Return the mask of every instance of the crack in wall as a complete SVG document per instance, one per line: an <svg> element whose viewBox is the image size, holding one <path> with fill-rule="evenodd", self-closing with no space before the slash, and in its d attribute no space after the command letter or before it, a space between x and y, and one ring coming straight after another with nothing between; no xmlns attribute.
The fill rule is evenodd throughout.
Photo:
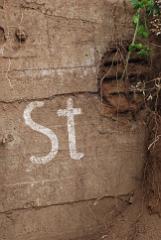
<svg viewBox="0 0 161 240"><path fill-rule="evenodd" d="M17 99L9 101L6 101L0 100L0 105L1 103L4 104L8 104L21 103L35 101L39 101L52 100L58 97L62 97L63 96L68 97L73 96L86 94L98 96L98 91L81 91L79 92L74 92L73 94L73 92L58 94L53 95L48 97L38 98L29 98Z"/></svg>
<svg viewBox="0 0 161 240"><path fill-rule="evenodd" d="M117 200L121 202L126 202L128 206L130 203L131 196L133 195L133 192L128 193L123 195L113 196L106 196L106 195L98 197L99 198L94 198L81 200L73 201L68 201L60 203L50 204L48 205L34 206L19 208L14 208L4 211L0 211L0 215L4 215L9 214L12 212L22 211L35 210L40 210L46 208L57 206L70 205L78 204L80 203L93 202L93 206L97 206L95 205L99 204L99 201L104 200L111 200L111 199L116 201Z"/></svg>
<svg viewBox="0 0 161 240"><path fill-rule="evenodd" d="M47 68L37 68L25 69L25 68L21 70L22 69L15 69L14 71L14 69L9 72L23 72L27 71L25 72L30 71L53 71L66 70L70 70L74 69L72 70L78 69L82 69L80 70L87 69L93 69L91 68L95 69L96 67L96 65L88 65L90 66L85 65L81 65L79 66L63 67ZM4 72L6 72L5 70Z"/></svg>
<svg viewBox="0 0 161 240"><path fill-rule="evenodd" d="M66 20L70 20L81 21L85 23L98 24L99 24L98 22L85 19L79 18L65 17L65 16L53 14L54 13L54 9L52 7L48 7L48 9L45 5L45 3L43 4L32 3L28 3L25 1L26 2L22 2L20 5L21 8L26 9L37 11L41 12L42 14L47 16L50 17L60 18Z"/></svg>

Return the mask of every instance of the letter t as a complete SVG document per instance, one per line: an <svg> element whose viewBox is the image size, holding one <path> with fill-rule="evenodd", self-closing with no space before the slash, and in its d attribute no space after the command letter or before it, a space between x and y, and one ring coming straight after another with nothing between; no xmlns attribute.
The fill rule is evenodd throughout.
<svg viewBox="0 0 161 240"><path fill-rule="evenodd" d="M67 101L67 109L61 109L57 111L58 116L65 116L67 117L67 121L68 137L69 145L70 157L75 160L79 160L84 157L84 154L82 153L77 152L76 147L76 139L75 128L74 115L78 115L81 114L81 109L79 108L73 108L73 102L72 98L69 98Z"/></svg>

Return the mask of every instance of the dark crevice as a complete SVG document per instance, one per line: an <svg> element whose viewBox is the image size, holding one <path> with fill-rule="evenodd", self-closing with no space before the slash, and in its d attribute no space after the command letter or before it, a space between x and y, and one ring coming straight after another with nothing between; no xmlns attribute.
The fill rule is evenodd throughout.
<svg viewBox="0 0 161 240"><path fill-rule="evenodd" d="M122 74L119 74L119 76L118 74L116 78L116 76L112 76L108 77L108 76L103 79L104 82L109 82L116 81L121 79Z"/></svg>
<svg viewBox="0 0 161 240"><path fill-rule="evenodd" d="M104 63L104 67L108 67L115 66L122 63L121 62L120 60L116 61L112 61L114 62L108 61Z"/></svg>
<svg viewBox="0 0 161 240"><path fill-rule="evenodd" d="M110 51L110 53L116 53L118 49L116 48L111 48Z"/></svg>
<svg viewBox="0 0 161 240"><path fill-rule="evenodd" d="M129 64L132 63L133 63L141 65L147 65L148 64L148 60L146 59L136 58L132 58L130 59L129 60Z"/></svg>
<svg viewBox="0 0 161 240"><path fill-rule="evenodd" d="M118 45L108 50L103 57L100 66L100 70L98 76L98 84L100 87L100 95L107 105L111 108L113 113L116 114L116 110L120 114L126 114L130 112L140 112L140 106L144 106L144 98L142 88L149 78L151 69L149 65L150 64L148 60L140 57L132 53L131 58L128 63L128 66L126 76L123 76L124 71L125 67L125 60L128 53L128 46L127 42L122 45ZM110 115L112 113L109 111ZM120 104L117 103L120 101Z"/></svg>
<svg viewBox="0 0 161 240"><path fill-rule="evenodd" d="M128 95L124 92L112 92L114 93L110 93L109 96L124 96Z"/></svg>
<svg viewBox="0 0 161 240"><path fill-rule="evenodd" d="M4 28L0 26L0 44L1 44L5 43L6 39Z"/></svg>
<svg viewBox="0 0 161 240"><path fill-rule="evenodd" d="M144 73L140 74L129 74L128 77L129 83L137 83L137 81L138 81L142 82L147 80L148 79L148 75L147 77Z"/></svg>

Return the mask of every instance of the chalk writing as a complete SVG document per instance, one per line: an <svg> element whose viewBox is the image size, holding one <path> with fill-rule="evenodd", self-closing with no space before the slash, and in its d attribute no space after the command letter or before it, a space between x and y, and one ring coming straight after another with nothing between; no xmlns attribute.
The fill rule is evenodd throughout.
<svg viewBox="0 0 161 240"><path fill-rule="evenodd" d="M48 155L40 157L36 156L31 156L30 160L35 164L46 164L52 160L54 159L58 152L59 146L59 142L57 137L55 133L51 130L37 123L32 120L31 115L32 111L36 108L40 108L44 106L44 102L34 101L36 102L31 102L26 108L23 115L26 125L30 127L33 130L43 134L49 138L51 142L51 150ZM83 158L85 154L78 152L77 151L76 142L76 138L75 121L74 116L77 115L81 114L82 112L80 108L73 108L73 101L70 97L67 101L67 108L65 109L61 109L57 111L58 116L60 117L62 116L67 117L67 129L68 133L69 151L71 159L75 160L79 160Z"/></svg>
<svg viewBox="0 0 161 240"><path fill-rule="evenodd" d="M50 139L51 143L51 150L48 155L41 157L31 156L30 160L34 163L37 164L45 164L51 161L56 155L57 154L59 145L57 136L55 134L53 131L45 127L34 122L31 117L31 113L35 108L39 107L39 108L44 106L44 103L42 102L34 101L36 102L31 102L26 108L23 115L25 120L26 125L27 125L33 130L41 133L45 135Z"/></svg>
<svg viewBox="0 0 161 240"><path fill-rule="evenodd" d="M74 160L79 160L84 157L84 154L82 153L77 152L76 147L76 141L75 126L74 115L78 115L82 113L80 108L73 108L73 101L70 97L67 101L67 108L63 110L58 110L57 112L58 116L66 116L67 118L67 123L68 137L69 145L70 157Z"/></svg>

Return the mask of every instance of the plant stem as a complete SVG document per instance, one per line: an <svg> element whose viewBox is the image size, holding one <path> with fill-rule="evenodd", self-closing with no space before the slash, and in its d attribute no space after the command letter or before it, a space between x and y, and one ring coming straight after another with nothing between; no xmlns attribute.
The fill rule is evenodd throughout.
<svg viewBox="0 0 161 240"><path fill-rule="evenodd" d="M141 9L139 9L138 8L137 13L139 17L139 21L138 19L135 29L135 31L133 37L133 39L131 43L131 45L135 44L136 39L139 25L140 19L140 13ZM126 74L127 76L127 73L128 65L131 54L131 53L129 50L126 58L124 71L122 75L121 80L123 80L125 76ZM126 82L126 79L125 80Z"/></svg>

